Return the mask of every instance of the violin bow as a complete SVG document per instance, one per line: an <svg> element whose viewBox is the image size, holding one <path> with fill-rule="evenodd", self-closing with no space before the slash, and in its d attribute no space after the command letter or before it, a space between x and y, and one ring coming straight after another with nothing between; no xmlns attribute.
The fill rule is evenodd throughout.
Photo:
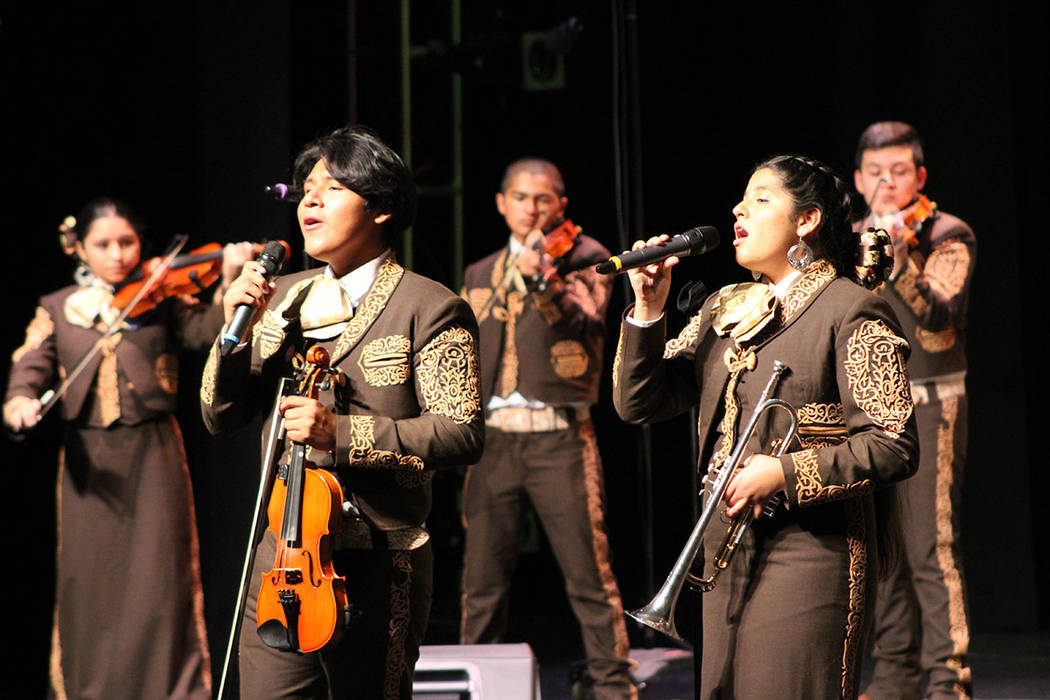
<svg viewBox="0 0 1050 700"><path fill-rule="evenodd" d="M88 352L78 361L74 368L56 389L49 389L40 397L41 407L39 418L43 418L66 392L71 384L83 371L102 348L108 339L114 335L132 310L167 272L175 258L187 242L188 236L180 233L173 241L168 251L130 302L110 324Z"/></svg>
<svg viewBox="0 0 1050 700"><path fill-rule="evenodd" d="M288 377L282 377L278 386L274 404L270 418L270 429L261 459L259 487L246 549L236 604L216 698L223 700L229 670L239 637L240 625L246 603L255 556L255 545L259 535L259 531L268 496L271 490L271 483L274 472L273 468L278 446L284 435L284 419L280 416L279 407L289 381Z"/></svg>

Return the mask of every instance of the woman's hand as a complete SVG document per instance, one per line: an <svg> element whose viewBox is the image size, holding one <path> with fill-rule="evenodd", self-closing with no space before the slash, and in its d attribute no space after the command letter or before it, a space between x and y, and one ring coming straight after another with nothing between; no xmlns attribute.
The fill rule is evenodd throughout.
<svg viewBox="0 0 1050 700"><path fill-rule="evenodd" d="M766 502L773 496L786 488L785 476L779 459L767 455L755 454L747 458L743 466L737 469L731 478L724 496L727 506L726 516L733 518L749 505L753 506L755 519L759 517Z"/></svg>
<svg viewBox="0 0 1050 700"><path fill-rule="evenodd" d="M627 271L635 296L635 305L631 315L638 321L651 321L657 319L664 311L665 304L670 290L671 268L679 262L678 256L672 256L650 265L632 269ZM644 241L639 240L634 243L631 250L637 250L658 245L669 240L669 235L660 235Z"/></svg>
<svg viewBox="0 0 1050 700"><path fill-rule="evenodd" d="M253 325L258 318L276 287L275 282L266 279L266 271L262 264L253 259L243 264L242 273L230 284L222 298L226 325L232 321L236 307L242 303L255 307L256 311L252 321Z"/></svg>
<svg viewBox="0 0 1050 700"><path fill-rule="evenodd" d="M3 420L12 432L19 432L33 427L39 422L42 406L40 400L24 396L14 396L3 405Z"/></svg>
<svg viewBox="0 0 1050 700"><path fill-rule="evenodd" d="M334 450L336 443L336 422L335 415L316 399L300 396L286 396L281 401L279 410L284 419L284 425L288 439L325 451Z"/></svg>

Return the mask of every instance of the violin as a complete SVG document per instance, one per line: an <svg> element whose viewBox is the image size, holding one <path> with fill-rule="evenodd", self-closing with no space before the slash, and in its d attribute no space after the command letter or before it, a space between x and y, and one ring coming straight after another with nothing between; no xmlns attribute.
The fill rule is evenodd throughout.
<svg viewBox="0 0 1050 700"><path fill-rule="evenodd" d="M901 219L904 229L899 235L907 242L910 247L918 246L917 233L926 220L933 216L937 210L936 202L931 202L926 196L920 193L916 201L904 209L901 213Z"/></svg>
<svg viewBox="0 0 1050 700"><path fill-rule="evenodd" d="M217 281L221 275L223 247L220 243L210 243L173 259L168 270L148 293L143 296L128 313L128 317L134 318L154 308L165 299L175 296L196 294L206 289ZM115 293L111 304L115 310L123 310L138 293L149 277L152 270L161 262L162 258L158 257L143 262L128 276ZM253 244L253 254L259 254L264 244ZM290 247L283 241L279 241L285 248L286 256L290 254Z"/></svg>
<svg viewBox="0 0 1050 700"><path fill-rule="evenodd" d="M564 260L578 243L578 237L582 232L582 228L575 225L568 219L559 219L542 232L542 237L537 239L532 245L533 249L538 250L542 253L539 272L526 281L529 287L538 291L543 291L551 281L560 278L560 270Z"/></svg>
<svg viewBox="0 0 1050 700"><path fill-rule="evenodd" d="M287 472L274 480L268 507L269 530L277 536L277 551L272 569L263 574L257 604L258 633L263 642L272 648L300 653L315 651L341 639L347 601L344 577L336 575L331 556L330 534L337 525L343 502L343 492L335 476L305 459L306 445L293 441ZM323 347L316 345L308 350L299 372L297 394L316 399L319 389L327 389L334 377L337 382L343 376L337 370L329 370L330 355Z"/></svg>

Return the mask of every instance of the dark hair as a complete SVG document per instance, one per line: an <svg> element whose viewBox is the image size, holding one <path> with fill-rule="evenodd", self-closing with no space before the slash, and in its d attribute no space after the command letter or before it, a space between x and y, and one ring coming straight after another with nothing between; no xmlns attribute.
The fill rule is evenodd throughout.
<svg viewBox="0 0 1050 700"><path fill-rule="evenodd" d="M821 222L814 232L818 237L824 257L830 261L840 276L854 277L859 237L852 229L852 197L847 183L829 167L818 161L797 155L781 155L769 159L756 166L751 173L767 168L772 170L780 177L782 185L792 198L796 214L815 208L821 211Z"/></svg>
<svg viewBox="0 0 1050 700"><path fill-rule="evenodd" d="M862 161L863 153L868 150L873 150L895 146L907 146L911 150L915 168L924 166L924 156L923 147L918 133L915 128L905 122L895 121L884 121L874 123L867 127L859 138L855 155L855 167L859 169Z"/></svg>
<svg viewBox="0 0 1050 700"><path fill-rule="evenodd" d="M144 253L148 246L148 240L144 237L145 224L123 200L103 196L91 200L82 207L76 218L69 217L59 226L60 236L60 243L67 255L74 256L74 243L79 240L82 244L84 239L94 222L99 219L114 216L124 218L136 233Z"/></svg>
<svg viewBox="0 0 1050 700"><path fill-rule="evenodd" d="M329 173L333 178L365 199L368 212L389 214L390 218L383 224L384 239L389 246L413 222L416 209L416 187L411 173L400 157L369 128L358 125L350 125L338 129L309 143L299 152L294 165L294 186L301 191L305 180L318 160L324 160Z"/></svg>
<svg viewBox="0 0 1050 700"><path fill-rule="evenodd" d="M558 197L565 197L564 179L560 171L554 163L546 159L531 157L527 157L516 160L509 165L504 172L499 191L504 194L511 185L513 179L520 173L527 173L547 176L551 181L552 186Z"/></svg>

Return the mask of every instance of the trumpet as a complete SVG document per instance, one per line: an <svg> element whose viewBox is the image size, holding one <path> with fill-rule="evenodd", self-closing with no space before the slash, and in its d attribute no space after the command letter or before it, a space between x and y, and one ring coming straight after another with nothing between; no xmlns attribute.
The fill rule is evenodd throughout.
<svg viewBox="0 0 1050 700"><path fill-rule="evenodd" d="M753 508L748 507L732 521L712 565L714 570L709 577L701 578L691 573L690 569L702 545L703 537L724 495L732 474L740 463L745 447L755 430L761 417L767 410L775 408L785 410L791 419L789 429L779 444L773 456L782 456L798 430L798 418L795 409L786 401L769 397L787 366L779 360L774 362L773 373L764 389L745 429L730 455L712 465L703 482L711 484L711 491L704 508L675 564L664 583L651 601L645 607L625 613L636 621L683 643L675 627L674 611L682 589L687 581L702 592L714 590L719 574L727 568L748 526L753 520ZM781 499L777 496L766 503L764 513L771 514Z"/></svg>

